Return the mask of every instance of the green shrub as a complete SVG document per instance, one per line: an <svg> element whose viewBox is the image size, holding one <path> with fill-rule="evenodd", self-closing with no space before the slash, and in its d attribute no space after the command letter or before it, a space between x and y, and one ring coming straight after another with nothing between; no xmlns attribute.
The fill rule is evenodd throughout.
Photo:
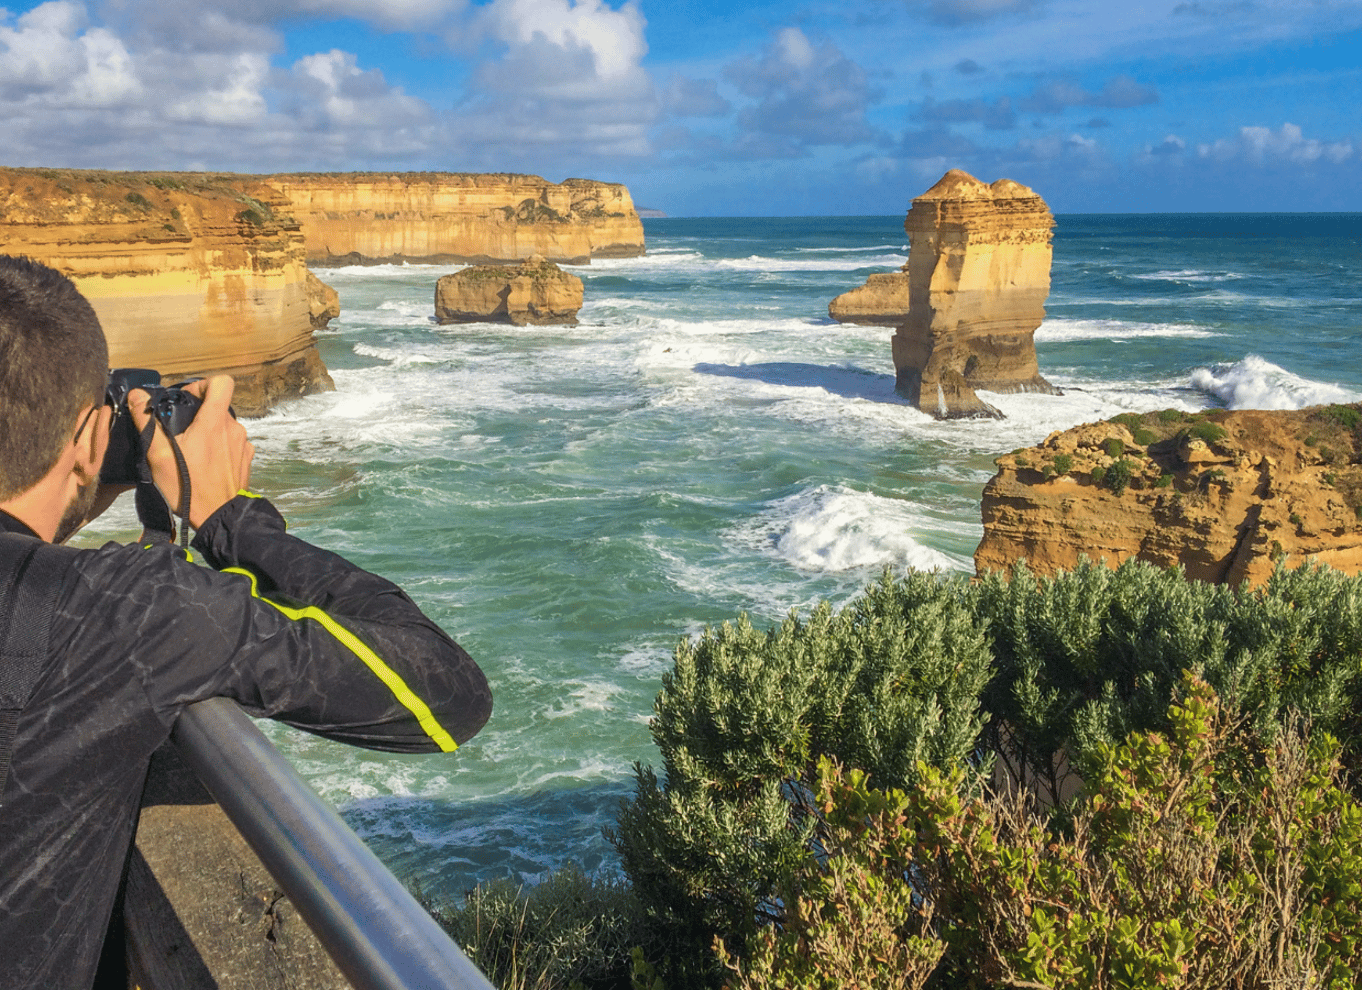
<svg viewBox="0 0 1362 990"><path fill-rule="evenodd" d="M1172 474L1164 473L1159 478L1154 484L1154 487L1160 489L1170 487L1173 480Z"/></svg>
<svg viewBox="0 0 1362 990"><path fill-rule="evenodd" d="M1133 470L1131 462L1123 457L1113 462L1106 474L1106 480L1113 493L1119 496L1126 490L1133 476Z"/></svg>
<svg viewBox="0 0 1362 990"><path fill-rule="evenodd" d="M143 195L134 191L127 194L125 198L127 202L144 210L150 210L153 204Z"/></svg>
<svg viewBox="0 0 1362 990"><path fill-rule="evenodd" d="M1055 475L1055 469L1053 465L1047 464L1041 469L1041 473L1044 478L1048 480Z"/></svg>
<svg viewBox="0 0 1362 990"><path fill-rule="evenodd" d="M1030 463L1028 459L1019 455L1014 457L1014 463L1017 467L1022 468L1029 467Z"/></svg>
<svg viewBox="0 0 1362 990"><path fill-rule="evenodd" d="M634 963L630 952L647 938L642 906L624 881L588 877L577 866L569 866L528 888L506 879L478 885L459 908L427 906L437 921L500 990L569 990L573 987L628 989Z"/></svg>
<svg viewBox="0 0 1362 990"><path fill-rule="evenodd" d="M1065 475L1071 470L1073 462L1072 456L1066 453L1056 454L1053 463L1055 470L1059 475Z"/></svg>
<svg viewBox="0 0 1362 990"><path fill-rule="evenodd" d="M1132 433L1143 425L1143 415L1135 413L1123 413L1110 418L1109 422L1119 423L1127 427Z"/></svg>
<svg viewBox="0 0 1362 990"><path fill-rule="evenodd" d="M1094 484L1102 484L1106 477L1107 471L1106 467L1100 465L1093 468L1091 472L1091 478Z"/></svg>
<svg viewBox="0 0 1362 990"><path fill-rule="evenodd" d="M1209 444L1223 439L1228 435L1226 430L1218 424L1204 420L1196 423L1188 429L1188 434Z"/></svg>
<svg viewBox="0 0 1362 990"><path fill-rule="evenodd" d="M635 797L621 807L617 828L610 832L626 873L651 915L658 945L669 961L661 975L673 987L713 983L719 975L710 947L717 936L741 958L759 923L784 923L787 913L776 892L826 837L814 800L818 758L829 755L889 786L902 786L915 778L920 764L948 766L973 755L982 724L978 699L990 672L984 636L957 583L918 573L896 580L887 575L839 613L822 604L805 621L792 616L776 628L760 633L743 617L677 646L673 671L665 674L650 728L666 772L661 781L651 767L636 766Z"/></svg>
<svg viewBox="0 0 1362 990"><path fill-rule="evenodd" d="M1103 445L1104 452L1111 458L1118 458L1122 456L1125 450L1124 442L1119 438L1112 437L1106 440Z"/></svg>
<svg viewBox="0 0 1362 990"><path fill-rule="evenodd" d="M1348 430L1355 430L1362 421L1362 410L1352 406L1333 404L1321 409L1321 415L1325 418Z"/></svg>
<svg viewBox="0 0 1362 990"><path fill-rule="evenodd" d="M1160 422L1166 424L1183 421L1186 418L1184 413L1175 409L1166 409L1159 412L1157 415Z"/></svg>
<svg viewBox="0 0 1362 990"><path fill-rule="evenodd" d="M1138 427L1133 432L1133 437L1136 443L1145 447L1158 441L1158 435L1152 431L1142 427Z"/></svg>

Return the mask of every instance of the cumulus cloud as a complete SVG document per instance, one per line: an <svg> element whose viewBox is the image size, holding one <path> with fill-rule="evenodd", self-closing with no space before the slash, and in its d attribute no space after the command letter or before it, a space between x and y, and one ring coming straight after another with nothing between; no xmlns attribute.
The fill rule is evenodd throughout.
<svg viewBox="0 0 1362 990"><path fill-rule="evenodd" d="M1284 123L1279 130L1258 126L1241 127L1237 138L1216 140L1213 144L1205 143L1196 146L1199 158L1223 161L1240 160L1256 165L1287 163L1302 165L1321 163L1341 164L1354 156L1354 148L1350 141L1323 142L1317 139L1306 139L1299 125Z"/></svg>
<svg viewBox="0 0 1362 990"><path fill-rule="evenodd" d="M1001 97L991 103L981 99L935 101L928 99L913 115L913 119L933 123L981 123L986 128L992 130L1007 130L1015 127L1016 119L1009 97Z"/></svg>
<svg viewBox="0 0 1362 990"><path fill-rule="evenodd" d="M1157 103L1159 99L1157 92L1152 88L1141 85L1129 76L1119 75L1108 81L1098 93L1091 92L1070 81L1057 81L1038 88L1029 96L1020 101L1018 105L1021 111L1044 114L1059 113L1070 107L1088 106L1115 109L1121 109Z"/></svg>
<svg viewBox="0 0 1362 990"><path fill-rule="evenodd" d="M88 27L84 7L67 0L53 0L22 14L12 26L0 22L0 101L11 105L11 113L20 106L36 110L114 108L133 100L143 89L128 51L119 39L107 30Z"/></svg>
<svg viewBox="0 0 1362 990"><path fill-rule="evenodd" d="M866 72L830 42L815 44L797 26L781 29L759 57L739 59L725 68L724 76L745 96L757 101L740 112L738 121L752 143L759 144L758 136L783 138L782 148L791 141L798 145L854 144L871 139L875 133L865 118L867 110L882 95L870 86Z"/></svg>
<svg viewBox="0 0 1362 990"><path fill-rule="evenodd" d="M1182 154L1186 147L1186 142L1176 134L1168 134L1158 145L1146 145L1144 154L1155 156L1169 156Z"/></svg>

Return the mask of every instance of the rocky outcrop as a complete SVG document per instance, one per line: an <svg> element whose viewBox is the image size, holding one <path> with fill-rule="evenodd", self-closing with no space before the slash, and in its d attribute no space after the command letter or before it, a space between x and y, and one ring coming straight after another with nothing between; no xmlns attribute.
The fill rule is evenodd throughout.
<svg viewBox="0 0 1362 990"><path fill-rule="evenodd" d="M154 367L169 380L218 373L232 374L238 382L233 405L241 415L259 415L280 400L334 387L315 347L302 233L278 191L260 182L231 184L212 176L178 173L129 173L0 168L0 253L26 255L68 274L92 304L104 328L113 366Z"/></svg>
<svg viewBox="0 0 1362 990"><path fill-rule="evenodd" d="M627 188L621 184L573 178L557 184L532 175L440 173L272 175L264 178L280 191L304 231L308 261L315 265L400 262L461 263L515 262L537 254L561 263L586 264L592 257L634 257L644 253L644 231Z"/></svg>
<svg viewBox="0 0 1362 990"><path fill-rule="evenodd" d="M473 266L438 279L435 295L435 312L438 323L498 322L519 325L577 324L576 316L583 302L583 281L537 255L515 267L493 266Z"/></svg>
<svg viewBox="0 0 1362 990"><path fill-rule="evenodd" d="M978 571L1007 570L1022 558L1039 574L1071 569L1082 556L1116 565L1132 556L1161 566L1183 566L1188 576L1210 582L1261 584L1281 561L1292 568L1312 559L1351 573L1362 573L1362 404L1291 411L1242 411L1189 415L1174 411L1122 417L1053 434L1042 444L997 459L998 472L985 488L982 507L984 535L974 557Z"/></svg>
<svg viewBox="0 0 1362 990"><path fill-rule="evenodd" d="M910 305L910 292L907 265L898 272L871 274L864 285L835 297L827 308L830 318L838 322L864 325L897 326L907 323Z"/></svg>
<svg viewBox="0 0 1362 990"><path fill-rule="evenodd" d="M1030 189L1005 178L988 185L960 170L951 170L932 188L914 200L904 224L911 243L908 266L910 302L907 319L892 338L897 390L920 409L938 418L1002 414L974 394L975 389L1003 392L1028 391L1058 393L1039 373L1033 337L1044 316L1043 304L1049 293L1053 218L1044 201Z"/></svg>
<svg viewBox="0 0 1362 990"><path fill-rule="evenodd" d="M327 328L331 319L339 318L341 312L338 294L335 289L323 282L309 271L307 275L307 288L310 321L314 330Z"/></svg>

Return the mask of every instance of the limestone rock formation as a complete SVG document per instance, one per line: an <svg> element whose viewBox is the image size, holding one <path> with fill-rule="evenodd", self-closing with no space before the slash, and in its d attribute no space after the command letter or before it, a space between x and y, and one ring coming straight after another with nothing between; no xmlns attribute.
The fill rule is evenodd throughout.
<svg viewBox="0 0 1362 990"><path fill-rule="evenodd" d="M593 257L630 257L644 254L644 231L627 188L621 184L574 178L557 185L537 176L506 174L417 173L339 173L266 176L262 178L281 191L305 236L308 262L318 265L385 262L474 263L515 262L537 254L561 263L586 264Z"/></svg>
<svg viewBox="0 0 1362 990"><path fill-rule="evenodd" d="M238 383L233 405L241 415L260 415L279 400L334 388L313 339L303 237L278 191L260 182L229 184L213 176L179 173L129 173L34 169L0 169L0 253L28 256L68 274L91 302L104 327L113 365L157 368L168 380L219 373L232 374Z"/></svg>
<svg viewBox="0 0 1362 990"><path fill-rule="evenodd" d="M1082 555L1114 566L1132 557L1164 566L1181 565L1191 577L1210 582L1262 584L1281 560L1290 568L1312 559L1351 573L1362 573L1362 404L1315 407L1298 411L1217 411L1199 416L1179 413L1124 414L1113 421L1085 425L1051 435L1043 444L998 458L998 472L983 491L984 536L974 556L978 571L1008 570L1023 558L1039 574L1071 569Z"/></svg>
<svg viewBox="0 0 1362 990"><path fill-rule="evenodd" d="M897 390L922 410L939 418L1002 414L974 394L975 389L1003 392L1024 391L1058 393L1039 373L1033 337L1044 316L1044 304L1050 285L1052 215L1043 200L1030 189L1006 178L988 185L960 170L951 170L932 188L914 200L904 224L911 243L908 269L910 302L907 319L892 338Z"/></svg>
<svg viewBox="0 0 1362 990"><path fill-rule="evenodd" d="M866 325L899 326L907 322L910 305L909 277L906 265L902 270L890 273L879 273L870 275L865 285L849 291L834 298L828 308L830 318L838 322Z"/></svg>
<svg viewBox="0 0 1362 990"><path fill-rule="evenodd" d="M435 312L438 323L500 322L518 325L577 324L576 316L583 302L583 281L539 256L534 256L515 267L495 266L473 266L438 279L435 296Z"/></svg>
<svg viewBox="0 0 1362 990"><path fill-rule="evenodd" d="M309 271L307 275L307 285L310 321L314 330L327 328L330 320L340 317L339 296L335 289L323 282Z"/></svg>

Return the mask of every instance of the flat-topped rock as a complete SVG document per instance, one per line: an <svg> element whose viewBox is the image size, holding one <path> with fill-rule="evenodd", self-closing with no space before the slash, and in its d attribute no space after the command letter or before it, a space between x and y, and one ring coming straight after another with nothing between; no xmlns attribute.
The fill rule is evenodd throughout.
<svg viewBox="0 0 1362 990"><path fill-rule="evenodd" d="M835 297L828 307L829 317L837 322L863 325L898 326L907 322L910 302L909 276L906 266L901 271L873 274L868 277L866 284Z"/></svg>
<svg viewBox="0 0 1362 990"><path fill-rule="evenodd" d="M974 390L1058 393L1039 373L1033 335L1044 316L1044 302L1049 293L1053 216L1040 196L1010 178L987 184L960 170L950 170L928 191L915 199L904 223L910 242L907 317L892 340L897 390L922 410L940 418L1002 414L974 394Z"/></svg>
<svg viewBox="0 0 1362 990"><path fill-rule="evenodd" d="M518 325L577 325L576 316L583 303L583 284L581 279L536 255L517 266L477 265L440 278L435 291L435 314L439 324L490 322Z"/></svg>

